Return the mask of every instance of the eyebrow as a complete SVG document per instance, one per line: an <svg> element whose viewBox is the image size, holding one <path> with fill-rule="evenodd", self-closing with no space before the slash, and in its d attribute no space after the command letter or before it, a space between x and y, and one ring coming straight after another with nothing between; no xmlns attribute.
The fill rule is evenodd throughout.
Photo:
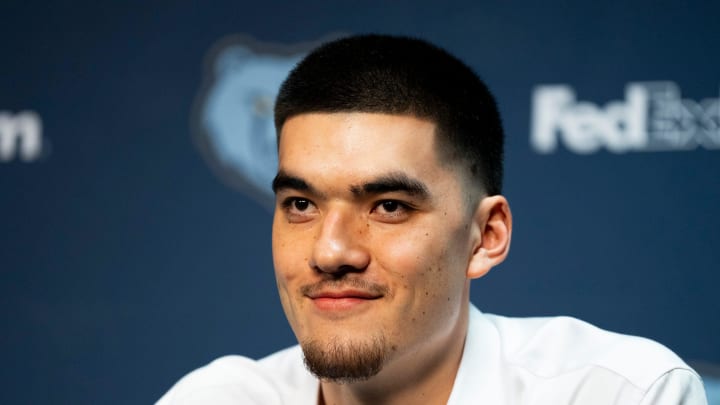
<svg viewBox="0 0 720 405"><path fill-rule="evenodd" d="M318 194L317 190L316 190L307 182L303 179L299 177L289 174L283 170L279 170L272 182L272 188L273 192L277 194L279 191L287 189L292 189L300 191L303 191L314 194Z"/></svg>
<svg viewBox="0 0 720 405"><path fill-rule="evenodd" d="M402 192L417 198L425 200L430 199L430 193L426 185L419 180L411 178L407 174L400 172L393 172L376 177L370 181L357 185L352 185L348 188L355 197L363 197L369 195L374 195L393 192ZM272 182L272 189L276 194L281 190L291 189L321 196L322 194L310 184L300 177L288 173L280 169Z"/></svg>
<svg viewBox="0 0 720 405"><path fill-rule="evenodd" d="M407 174L400 172L393 172L378 177L369 182L356 186L351 186L350 190L354 195L358 196L387 193L390 192L402 192L421 199L429 199L430 193L426 185L422 182L416 179L411 178Z"/></svg>

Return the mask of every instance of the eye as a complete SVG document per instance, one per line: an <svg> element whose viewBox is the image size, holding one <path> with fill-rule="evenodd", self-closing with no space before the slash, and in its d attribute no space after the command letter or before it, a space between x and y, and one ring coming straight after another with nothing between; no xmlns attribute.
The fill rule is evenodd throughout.
<svg viewBox="0 0 720 405"><path fill-rule="evenodd" d="M304 199L297 198L292 201L291 204L295 210L299 211L303 211L307 210L310 205L310 203L308 200Z"/></svg>
<svg viewBox="0 0 720 405"><path fill-rule="evenodd" d="M373 209L372 213L383 222L389 222L394 223L403 221L408 217L413 209L408 204L395 200L382 200L377 203Z"/></svg>
<svg viewBox="0 0 720 405"><path fill-rule="evenodd" d="M289 222L304 222L311 219L317 213L317 209L313 202L305 198L299 197L290 197L283 200L281 206Z"/></svg>
<svg viewBox="0 0 720 405"><path fill-rule="evenodd" d="M391 213L397 211L400 207L400 203L396 201L385 201L380 204L380 207L386 212Z"/></svg>

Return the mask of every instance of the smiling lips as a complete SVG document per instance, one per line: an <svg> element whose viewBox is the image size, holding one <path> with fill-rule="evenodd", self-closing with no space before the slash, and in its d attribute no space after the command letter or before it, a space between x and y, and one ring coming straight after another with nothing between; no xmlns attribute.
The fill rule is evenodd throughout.
<svg viewBox="0 0 720 405"><path fill-rule="evenodd" d="M382 297L381 294L360 290L322 290L305 295L312 300L317 309L324 311L343 311L352 309Z"/></svg>

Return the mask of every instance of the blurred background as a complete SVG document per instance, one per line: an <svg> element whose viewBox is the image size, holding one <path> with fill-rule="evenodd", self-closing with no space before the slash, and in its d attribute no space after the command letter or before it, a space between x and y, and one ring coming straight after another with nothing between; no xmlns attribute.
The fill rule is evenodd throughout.
<svg viewBox="0 0 720 405"><path fill-rule="evenodd" d="M259 357L295 343L276 296L270 247L271 197L268 184L275 168L271 106L280 81L296 61L316 43L345 34L375 32L420 36L445 48L475 69L497 95L507 134L505 192L513 210L515 225L510 260L473 284L472 301L484 311L514 316L572 315L617 332L646 336L662 342L705 374L709 391L717 393L720 358L720 99L719 2L609 1L592 2L420 1L266 1L50 2L4 0L0 11L0 363L0 404L151 404L184 374L226 353Z"/></svg>

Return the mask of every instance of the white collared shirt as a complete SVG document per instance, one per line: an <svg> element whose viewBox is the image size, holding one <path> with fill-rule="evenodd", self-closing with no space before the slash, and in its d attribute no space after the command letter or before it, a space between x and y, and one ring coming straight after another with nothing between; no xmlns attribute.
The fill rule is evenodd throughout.
<svg viewBox="0 0 720 405"><path fill-rule="evenodd" d="M700 377L670 350L651 340L608 332L571 317L510 318L482 313L471 305L468 331L462 359L447 405L483 404L498 405L512 404L517 405L636 405L703 405L707 403ZM274 404L314 405L318 403L319 382L304 366L301 348L294 346L257 361L241 356L225 356L185 376L160 399L156 405L212 404L217 405L253 404L269 405Z"/></svg>

